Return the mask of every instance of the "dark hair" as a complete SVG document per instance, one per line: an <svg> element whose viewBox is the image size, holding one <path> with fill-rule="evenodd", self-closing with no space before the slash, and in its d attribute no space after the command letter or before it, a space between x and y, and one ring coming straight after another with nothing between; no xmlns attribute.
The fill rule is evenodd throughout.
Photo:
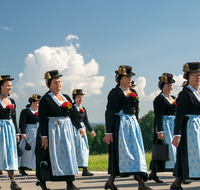
<svg viewBox="0 0 200 190"><path fill-rule="evenodd" d="M166 83L161 81L159 81L158 84L158 86L160 90L163 90L163 88Z"/></svg>
<svg viewBox="0 0 200 190"><path fill-rule="evenodd" d="M35 102L39 100L34 100L31 98L28 99L29 104L26 105L26 108L29 108L32 104L32 102L36 103Z"/></svg>
<svg viewBox="0 0 200 190"><path fill-rule="evenodd" d="M75 102L76 94L73 94L72 97L72 98Z"/></svg>
<svg viewBox="0 0 200 190"><path fill-rule="evenodd" d="M120 82L123 76L124 75L120 75L116 76L116 81L118 84L117 83L116 88L120 86Z"/></svg>
<svg viewBox="0 0 200 190"><path fill-rule="evenodd" d="M47 83L48 87L49 89L52 81L52 78L50 79L49 79Z"/></svg>

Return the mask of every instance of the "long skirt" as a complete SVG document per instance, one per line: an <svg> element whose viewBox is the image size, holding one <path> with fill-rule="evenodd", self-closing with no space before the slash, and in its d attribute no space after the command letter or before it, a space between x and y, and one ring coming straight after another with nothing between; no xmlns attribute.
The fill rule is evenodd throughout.
<svg viewBox="0 0 200 190"><path fill-rule="evenodd" d="M176 147L171 143L173 139L174 129L174 122L175 116L169 115L164 115L163 118L163 122L164 138L163 140L165 144L168 144L169 148L169 161L158 161L152 160L150 164L150 168L152 171L153 172L167 172L171 171L172 172L174 168L176 160ZM156 130L154 130L154 144L157 140L158 145L159 144L163 142L157 138L158 135Z"/></svg>
<svg viewBox="0 0 200 190"><path fill-rule="evenodd" d="M52 171L52 175L55 176L75 175L79 173L76 158L75 148L74 141L73 126L69 117L50 117L49 120L49 125L48 129L49 137L49 152Z"/></svg>
<svg viewBox="0 0 200 190"><path fill-rule="evenodd" d="M12 121L13 120L1 119L0 122L0 170L18 170L18 160L16 142L16 134L15 127Z"/></svg>
<svg viewBox="0 0 200 190"><path fill-rule="evenodd" d="M18 158L18 163L19 167L24 167L28 169L35 169L36 165L35 151L36 143L36 138L38 126L38 124L27 124L26 126L26 141L25 140L23 139L21 139L19 146L20 146L23 152L23 154L22 156ZM27 141L31 146L31 150L25 150L25 146Z"/></svg>
<svg viewBox="0 0 200 190"><path fill-rule="evenodd" d="M135 116L131 116L123 113L123 111L120 111L119 116L120 114L120 123L118 139L119 159L119 169L120 173L129 173L140 172L147 173L147 168L144 149L142 136L139 124Z"/></svg>
<svg viewBox="0 0 200 190"><path fill-rule="evenodd" d="M78 167L82 168L80 167L86 167L88 166L89 150L88 142L86 132L86 128L83 122L80 123L82 127L85 132L85 135L82 139L81 136L78 130L74 127L74 135L75 145L76 155L78 166Z"/></svg>
<svg viewBox="0 0 200 190"><path fill-rule="evenodd" d="M190 178L191 179L200 179L200 115L186 115L181 136L180 144L177 150L177 160L174 171L174 176L178 177L182 177L186 179Z"/></svg>

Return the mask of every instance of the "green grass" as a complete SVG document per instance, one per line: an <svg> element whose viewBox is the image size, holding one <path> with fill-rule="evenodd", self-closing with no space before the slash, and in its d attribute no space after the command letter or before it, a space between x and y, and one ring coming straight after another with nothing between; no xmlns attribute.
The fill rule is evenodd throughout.
<svg viewBox="0 0 200 190"><path fill-rule="evenodd" d="M104 154L100 155L90 155L89 157L88 170L91 171L107 171L108 169L108 154ZM151 152L149 152L147 153L146 154L147 169L149 170L149 167L151 159Z"/></svg>

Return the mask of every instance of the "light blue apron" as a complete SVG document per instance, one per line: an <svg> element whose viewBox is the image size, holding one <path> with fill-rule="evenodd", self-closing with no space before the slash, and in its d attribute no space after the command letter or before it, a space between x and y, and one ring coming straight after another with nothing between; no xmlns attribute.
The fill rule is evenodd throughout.
<svg viewBox="0 0 200 190"><path fill-rule="evenodd" d="M36 140L37 131L39 123L35 123L37 124L27 124L26 127L26 140L22 139L21 140L19 145L21 148L23 152L23 154L22 156L18 158L18 163L19 167L26 167L30 169L35 169L36 167L36 158L35 154ZM27 142L31 145L31 150L28 151L26 150L25 149L26 142L27 140Z"/></svg>
<svg viewBox="0 0 200 190"><path fill-rule="evenodd" d="M169 148L169 161L166 161L165 164L165 169L174 169L175 164L176 160L176 147L171 143L173 139L174 133L174 122L175 116L165 115L163 117L163 125L164 135L164 139L163 139L165 144L168 144Z"/></svg>
<svg viewBox="0 0 200 190"><path fill-rule="evenodd" d="M82 139L81 136L78 130L74 127L74 134L75 146L77 162L79 167L87 167L88 165L89 153L89 149L87 137L86 132L86 128L83 122L79 123L81 124L83 131L84 129L85 135Z"/></svg>
<svg viewBox="0 0 200 190"><path fill-rule="evenodd" d="M117 114L115 114L120 116L120 122L118 139L119 159L119 167L120 173L141 172L147 173L147 168L144 149L142 136L139 124L135 116L134 115L130 115L124 114L122 110Z"/></svg>

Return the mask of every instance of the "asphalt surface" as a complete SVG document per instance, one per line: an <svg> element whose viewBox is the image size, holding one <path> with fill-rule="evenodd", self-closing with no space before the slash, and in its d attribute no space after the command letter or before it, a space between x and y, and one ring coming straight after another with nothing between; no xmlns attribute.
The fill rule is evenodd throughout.
<svg viewBox="0 0 200 190"><path fill-rule="evenodd" d="M94 176L90 177L85 177L81 176L81 172L80 174L76 176L76 181L73 183L82 190L103 190L104 188L105 183L107 180L109 176L106 172L94 172ZM41 190L41 188L35 185L35 184L37 180L35 176L35 172L33 171L29 171L27 177L22 176L17 172L15 172L15 178L20 187L24 190ZM150 181L146 182L146 184L155 190L169 190L171 184L174 180L174 178L170 172L168 173L169 172L165 173L159 173L158 175L160 180L163 180L164 182L160 184L155 183L154 181ZM117 177L115 181L115 185L117 186L118 190L136 190L138 189L138 185L137 181L134 180L133 176L127 178L123 178ZM1 190L10 190L10 182L8 177L7 176L7 172L3 171L3 175L0 175L0 182ZM51 189L52 190L66 190L66 182L47 182L47 187ZM197 181L192 181L192 183L187 185L182 185L183 189L186 190L200 190L200 182L199 180Z"/></svg>

